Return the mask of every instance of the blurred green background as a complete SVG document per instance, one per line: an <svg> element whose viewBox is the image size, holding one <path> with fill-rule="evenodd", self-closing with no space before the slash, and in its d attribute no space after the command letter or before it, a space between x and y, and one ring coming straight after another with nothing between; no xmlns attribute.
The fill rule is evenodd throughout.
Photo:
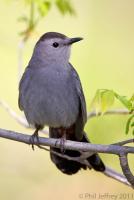
<svg viewBox="0 0 134 200"><path fill-rule="evenodd" d="M36 33L27 43L24 49L24 66L26 66L30 58L35 43L41 34L50 31L57 31L72 37L79 36L84 37L83 41L73 46L71 59L71 63L74 65L80 76L82 83L87 103L87 109L89 110L91 101L97 89L102 88L112 89L123 95L131 96L134 90L133 80L134 74L134 0L83 0L73 0L73 4L77 14L76 16L63 16L53 7L47 16L40 22ZM3 139L0 139L0 199L28 200L30 199L34 200L38 199L42 200L47 199L66 199L75 200L80 199L80 194L107 193L111 194L132 193L132 190L128 187L111 179L106 177L102 174L94 172L93 170L81 171L75 175L71 176L65 175L58 171L50 160L48 152L43 151L36 148L34 152L29 146L19 143ZM23 4L18 1L10 2L9 0L5 2L1 0L0 11L0 74L0 92L1 90L0 98L7 102L18 114L22 115L18 108L18 79L17 74L18 44L20 40L18 33L24 27L17 20L21 13L27 12ZM90 120L87 124L86 131L92 142L97 143L108 144L128 138L124 133L127 117L123 116L104 116ZM0 107L0 127L6 129L32 134L32 130L27 130L18 124L4 109ZM120 171L119 162L115 156L109 155L101 155L106 164ZM130 156L131 167L133 167L134 161L133 156ZM115 107L121 107L120 103L116 102Z"/></svg>

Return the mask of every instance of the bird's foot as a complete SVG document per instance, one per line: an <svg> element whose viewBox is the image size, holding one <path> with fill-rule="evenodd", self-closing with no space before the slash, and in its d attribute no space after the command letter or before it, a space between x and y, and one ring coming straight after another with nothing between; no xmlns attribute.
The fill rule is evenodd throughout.
<svg viewBox="0 0 134 200"><path fill-rule="evenodd" d="M34 145L36 140L36 145L39 147L40 146L39 143L38 130L35 130L34 134L30 137L29 142L32 146L33 151L34 149Z"/></svg>
<svg viewBox="0 0 134 200"><path fill-rule="evenodd" d="M65 144L66 139L64 135L63 135L60 140L60 149L62 154L66 153L65 152L64 144Z"/></svg>

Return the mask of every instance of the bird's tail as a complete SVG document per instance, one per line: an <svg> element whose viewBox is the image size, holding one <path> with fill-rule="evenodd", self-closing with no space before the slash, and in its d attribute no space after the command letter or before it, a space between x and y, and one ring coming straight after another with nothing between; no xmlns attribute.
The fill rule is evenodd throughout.
<svg viewBox="0 0 134 200"><path fill-rule="evenodd" d="M83 169L87 169L87 166L76 161L66 159L66 158L59 157L59 156L51 152L50 151L50 155L51 159L53 162L57 167L60 170L64 173L70 175L77 173L81 168ZM103 163L98 154L93 154L87 158L87 160L89 164L94 170L102 172L105 171L105 167ZM80 152L72 150L66 150L63 154L71 157L76 157L80 156ZM49 133L51 138L59 138L59 134L58 134L56 129L52 128L50 128ZM85 132L81 141L81 142L85 142L87 143L89 142L87 138ZM58 152L56 153L61 153L61 150L59 148L55 148L51 147L50 150L53 151ZM73 139L74 141L76 140L74 139Z"/></svg>

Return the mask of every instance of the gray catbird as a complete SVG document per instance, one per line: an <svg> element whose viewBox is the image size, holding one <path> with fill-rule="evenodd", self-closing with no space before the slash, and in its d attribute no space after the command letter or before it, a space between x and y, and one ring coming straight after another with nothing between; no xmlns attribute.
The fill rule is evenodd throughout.
<svg viewBox="0 0 134 200"><path fill-rule="evenodd" d="M45 125L49 126L49 136L52 138L61 138L61 142L64 146L64 141L65 139L84 142L89 142L84 132L84 128L87 118L86 107L85 100L81 84L79 77L77 73L73 67L69 62L70 52L71 45L76 42L82 40L82 38L69 38L62 34L54 32L48 32L43 35L36 44L32 56L20 82L19 89L19 106L21 110L24 110L25 115L29 123L29 124L33 125L36 129L34 133L31 137L31 142L34 143L34 137L38 137L38 131L44 127ZM74 161L59 157L51 152L50 155L52 160L58 168L64 173L69 174L73 174L77 172L80 168L87 169L86 165ZM98 154L94 154L87 159L87 160L91 167L98 171L104 171L105 167ZM74 157L80 156L80 152L71 150L66 150L63 154ZM51 146L50 150L52 150L61 153L63 149L53 148Z"/></svg>

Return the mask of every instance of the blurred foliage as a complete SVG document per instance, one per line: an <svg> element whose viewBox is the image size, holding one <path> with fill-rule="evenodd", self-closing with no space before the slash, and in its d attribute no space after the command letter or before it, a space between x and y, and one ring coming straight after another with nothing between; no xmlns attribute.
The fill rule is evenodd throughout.
<svg viewBox="0 0 134 200"><path fill-rule="evenodd" d="M91 107L95 108L95 109L97 113L101 111L103 113L108 109L114 104L115 99L118 99L124 106L125 107L130 111L130 113L134 111L134 95L129 99L125 96L120 95L116 92L112 90L106 89L98 89L95 95L91 104Z"/></svg>
<svg viewBox="0 0 134 200"><path fill-rule="evenodd" d="M21 15L18 19L19 22L21 22L25 23L26 27L25 30L20 32L20 34L23 38L24 41L26 41L35 30L40 20L47 15L52 7L52 5L56 6L59 12L63 15L70 14L70 15L74 15L75 13L74 6L73 8L72 4L70 0L23 0L25 4L25 6L30 8L30 16L29 13L26 15Z"/></svg>
<svg viewBox="0 0 134 200"><path fill-rule="evenodd" d="M102 89L98 89L96 92L96 93L93 99L91 104L91 108L95 109L96 111L96 113L101 112L102 112L102 114L109 108L113 105L114 101L114 92L112 90Z"/></svg>
<svg viewBox="0 0 134 200"><path fill-rule="evenodd" d="M71 14L72 15L76 14L75 13L75 11L73 7L69 1L67 0L56 0L56 2L55 2L57 7L62 14L65 15L67 13Z"/></svg>
<svg viewBox="0 0 134 200"><path fill-rule="evenodd" d="M108 110L114 103L115 99L118 99L123 105L123 106L129 110L131 115L127 121L126 126L126 133L127 135L129 131L132 127L132 132L134 136L134 113L133 115L134 107L134 93L131 98L128 99L126 96L119 95L118 93L112 90L104 89L98 89L92 101L91 106L93 108L96 110L96 115L98 112L102 112L102 114Z"/></svg>
<svg viewBox="0 0 134 200"><path fill-rule="evenodd" d="M129 118L126 125L126 134L128 134L130 130L131 129L132 129L132 133L134 136L134 114L132 114Z"/></svg>

